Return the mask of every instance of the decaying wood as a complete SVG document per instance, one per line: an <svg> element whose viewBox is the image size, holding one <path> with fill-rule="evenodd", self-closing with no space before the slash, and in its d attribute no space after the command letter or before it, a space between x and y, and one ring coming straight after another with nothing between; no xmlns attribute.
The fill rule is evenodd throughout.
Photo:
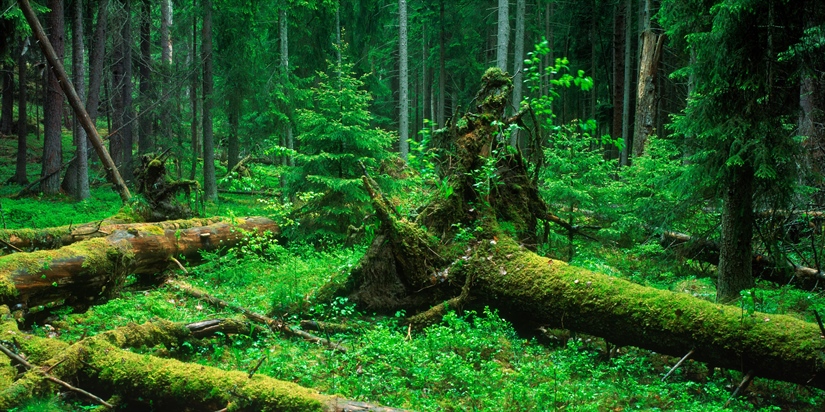
<svg viewBox="0 0 825 412"><path fill-rule="evenodd" d="M739 307L712 303L689 295L642 286L622 279L571 266L564 262L540 256L529 250L532 222L547 215L547 210L527 176L526 167L516 159L496 154L497 136L502 117L498 105L505 89L498 76L485 74L485 95L480 98L479 113L465 115L454 128L442 130L435 139L448 158L441 163L441 171L453 185L453 196L437 199L424 210L415 222L396 217L387 203L368 186L382 228L367 253L338 293L374 310L395 310L422 311L463 294L461 290L471 278L470 291L475 307L492 306L512 323L574 330L602 337L612 344L638 347L678 357L693 350L692 359L743 372L753 370L756 376L825 388L825 341L817 325L788 316L757 313L747 314ZM479 191L478 165L495 162L499 176L505 182L486 192ZM458 229L475 226L475 238L463 246L454 241ZM498 222L511 221L513 215L520 215L516 228L516 239L500 229ZM329 295L332 291L322 289L321 296Z"/></svg>
<svg viewBox="0 0 825 412"><path fill-rule="evenodd" d="M790 264L782 265L777 264L761 254L754 254L752 258L752 266L754 275L763 279L784 283L793 280L807 287L814 286L819 280L825 280L825 273L818 269ZM664 247L672 247L683 257L715 265L719 264L719 245L710 240L693 238L686 234L676 232L666 231L661 234L660 244Z"/></svg>
<svg viewBox="0 0 825 412"><path fill-rule="evenodd" d="M219 410L225 408L237 411L382 411L393 412L401 410L362 403L323 394L290 382L281 381L256 373L251 379L246 372L221 370L217 368L137 353L126 349L163 345L169 347L179 346L183 341L194 337L188 325L162 321L126 326L102 333L70 345L64 342L23 334L19 331L6 306L0 306L0 340L17 342L19 351L29 354L30 362L53 368L50 373L61 380L72 379L85 387L107 396L118 396L122 401L138 404L150 399L155 410ZM30 397L49 393L49 384L43 380L43 375L34 368L9 384L0 388L0 410L11 409ZM5 374L1 369L11 367L0 362L0 380ZM222 320L231 323L238 321Z"/></svg>
<svg viewBox="0 0 825 412"><path fill-rule="evenodd" d="M70 225L40 229L8 229L0 230L0 240L10 248L16 248L16 252L39 250L54 249L81 241L99 237L105 237L118 230L133 231L140 231L142 227L157 227L165 230L169 229L174 230L205 226L223 221L229 222L229 219L220 217L173 220L147 224L143 223L128 222L120 217L114 217L98 221L75 225Z"/></svg>
<svg viewBox="0 0 825 412"><path fill-rule="evenodd" d="M27 253L17 253L0 258L0 303L31 310L41 305L57 305L85 306L95 299L108 296L121 285L127 274L158 274L174 263L170 258L181 257L190 261L198 259L201 251L210 251L235 245L247 238L248 233L278 232L278 227L272 220L261 217L235 218L233 223L219 223L186 229L174 229L151 225L139 225L123 230L114 230L108 236L77 242L59 249L38 251Z"/></svg>
<svg viewBox="0 0 825 412"><path fill-rule="evenodd" d="M48 374L48 371L42 371L44 377L48 380L59 385L64 388L82 395L98 404L103 405L109 408L114 408L114 406L97 396L82 389L76 387L66 382ZM23 358L13 352L0 343L0 352L2 352L12 360L23 366L27 370L32 370L36 368Z"/></svg>
<svg viewBox="0 0 825 412"><path fill-rule="evenodd" d="M282 333L288 336L301 338L310 342L321 344L335 350L346 353L347 349L343 346L324 338L321 338L291 326L283 321L277 320L271 318L254 312L242 307L230 303L199 290L183 282L169 279L167 284L178 290L198 299L202 299L218 307L224 307L240 313L248 319L265 325L274 331Z"/></svg>

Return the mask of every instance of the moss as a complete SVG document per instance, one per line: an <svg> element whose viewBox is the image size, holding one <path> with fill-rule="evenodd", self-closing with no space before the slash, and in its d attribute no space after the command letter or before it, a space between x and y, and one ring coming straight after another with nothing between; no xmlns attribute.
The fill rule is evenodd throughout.
<svg viewBox="0 0 825 412"><path fill-rule="evenodd" d="M496 300L503 312L519 318L598 335L620 345L629 344L668 354L685 353L692 348L697 348L695 359L731 368L755 368L764 376L804 383L812 376L825 375L825 365L821 353L823 345L817 325L788 316L757 313L749 315L738 307L718 304L695 298L687 294L649 288L620 279L592 272L530 253L508 238L503 238L496 244L479 248L465 267L466 273L477 277L477 286L483 290L474 293Z"/></svg>

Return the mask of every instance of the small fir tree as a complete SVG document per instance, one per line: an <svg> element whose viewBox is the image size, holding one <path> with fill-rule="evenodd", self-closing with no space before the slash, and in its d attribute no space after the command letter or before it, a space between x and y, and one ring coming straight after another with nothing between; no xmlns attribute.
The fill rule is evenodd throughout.
<svg viewBox="0 0 825 412"><path fill-rule="evenodd" d="M368 109L373 96L364 89L364 76L355 77L351 63L345 61L339 64L330 62L327 74L319 71L317 86L311 89L311 107L297 111L298 137L300 143L297 172L300 180L293 185L296 191L314 193L303 206L304 218L300 230L314 240L342 240L351 228L359 227L369 207L369 198L361 184L362 164L369 170L377 170L380 163L391 156L389 150L395 137L392 133L370 126L373 119Z"/></svg>

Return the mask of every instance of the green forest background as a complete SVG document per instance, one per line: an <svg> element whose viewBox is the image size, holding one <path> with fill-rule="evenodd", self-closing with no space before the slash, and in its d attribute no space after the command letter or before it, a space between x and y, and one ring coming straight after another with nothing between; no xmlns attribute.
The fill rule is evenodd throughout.
<svg viewBox="0 0 825 412"><path fill-rule="evenodd" d="M181 216L266 216L276 221L282 233L218 252L204 252L202 264L183 262L166 272L233 304L293 323L308 319L345 325L326 337L351 347L346 353L275 334L229 334L188 342L175 349L141 348L145 352L213 366L259 373L351 399L414 410L821 410L823 390L757 378L750 386L739 384L749 371L725 370L690 360L662 381L677 359L633 347L613 347L608 339L564 330L527 328L487 307L447 313L441 322L410 334L403 313L375 313L343 298L316 299L315 292L357 266L380 227L361 176L373 177L398 215L413 221L430 201L457 196L436 143L442 131L461 126L462 116L477 109L482 76L493 66L507 73L514 86L490 160L513 154L524 158L529 175L552 213L542 219L530 248L541 255L604 274L741 308L742 314L787 314L814 323L825 308L821 284L824 235L823 162L825 143L825 4L818 0L402 1L54 0L31 3L133 197L123 204L63 95L17 2L0 0L1 111L0 128L0 218L4 229L38 229L96 221L118 215L146 221L155 201L139 188L141 159L162 158L172 181L193 189L174 192ZM168 285L130 276L118 296L82 311L71 307L45 308L22 324L34 335L73 342L116 327L160 318L182 323L233 315L230 309L211 306ZM83 397L61 396L53 386L9 410L83 410L93 408ZM494 160L468 173L480 198L494 196L502 182ZM483 228L456 222L441 243L465 246L484 239ZM153 410L152 400L132 399L122 409ZM516 116L521 122L506 129L504 119ZM500 222L503 233L514 233L513 223Z"/></svg>

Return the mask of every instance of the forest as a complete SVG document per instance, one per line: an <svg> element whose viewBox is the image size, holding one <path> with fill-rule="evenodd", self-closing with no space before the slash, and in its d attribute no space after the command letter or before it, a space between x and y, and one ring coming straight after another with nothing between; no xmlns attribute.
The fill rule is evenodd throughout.
<svg viewBox="0 0 825 412"><path fill-rule="evenodd" d="M825 3L818 0L0 0L0 410L9 411L703 411L821 411L825 406L825 68Z"/></svg>

